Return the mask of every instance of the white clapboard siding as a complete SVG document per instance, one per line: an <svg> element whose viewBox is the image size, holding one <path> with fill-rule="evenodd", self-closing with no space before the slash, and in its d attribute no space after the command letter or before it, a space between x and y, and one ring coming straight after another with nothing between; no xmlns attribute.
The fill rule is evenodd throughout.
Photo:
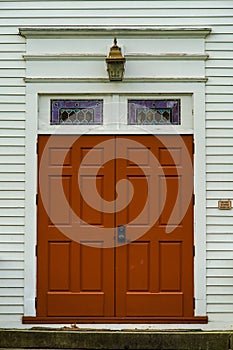
<svg viewBox="0 0 233 350"><path fill-rule="evenodd" d="M220 33L207 38L206 49L209 55L209 60L206 61L206 74L208 78L206 90L206 101L207 167L207 311L211 319L227 322L228 319L232 318L233 292L232 284L233 280L233 249L232 245L233 239L233 211L221 211L217 209L218 199L233 199L233 178L232 174L233 166L233 140L232 142L233 128L232 106L233 96L232 80L233 74L232 64L233 52L231 44L233 36L229 26L224 27L220 25L217 30ZM232 15L232 9L229 13Z"/></svg>
<svg viewBox="0 0 233 350"><path fill-rule="evenodd" d="M25 173L24 158L25 132L25 62L22 56L25 52L25 39L18 35L18 27L94 25L127 26L147 26L198 27L212 27L212 34L206 37L206 48L209 58L206 62L206 112L207 180L207 310L210 321L223 322L230 324L233 318L233 278L232 274L233 258L232 240L233 236L233 212L221 212L217 209L218 199L233 198L233 47L233 1L175 1L65 1L61 0L53 1L9 1L0 1L0 264L0 325L20 325L23 312L23 293L24 223Z"/></svg>
<svg viewBox="0 0 233 350"><path fill-rule="evenodd" d="M17 154L18 155L22 155L22 157L25 153L25 148L26 147L18 145L20 146L0 146L0 155L13 155ZM0 176L0 182L1 180L1 174Z"/></svg>
<svg viewBox="0 0 233 350"><path fill-rule="evenodd" d="M213 225L208 225L207 228L207 233L209 237L209 234L219 234L224 235L224 239L226 240L228 239L228 235L233 233L233 229L232 224L230 225L223 224L225 225L223 225L217 224ZM232 255L228 258L232 259ZM216 257L210 257L214 259ZM217 220L216 221L217 223Z"/></svg>
<svg viewBox="0 0 233 350"><path fill-rule="evenodd" d="M207 260L207 267L208 267L213 269L217 262L219 266L219 268L224 268L228 269L230 265L231 268L233 265L228 264L232 262L233 262L233 258L231 259L226 259L228 260L221 259L220 261L217 259L215 259ZM215 240L217 239L214 237L218 237L218 241L220 241L222 240L221 236L223 235L221 234L209 234L210 240ZM231 240L232 242L232 234L229 234ZM233 285L229 287L233 288ZM224 292L223 290L222 292Z"/></svg>
<svg viewBox="0 0 233 350"><path fill-rule="evenodd" d="M24 208L24 200L22 199L0 199L0 208Z"/></svg>
<svg viewBox="0 0 233 350"><path fill-rule="evenodd" d="M4 306L10 305L14 305L21 306L23 302L23 296L6 296L8 297L1 296L0 299L0 305L6 307Z"/></svg>
<svg viewBox="0 0 233 350"><path fill-rule="evenodd" d="M1 237L1 242L12 243L24 243L24 237L21 236L23 235L14 234L10 234L10 233L8 234L4 234L6 235L2 234ZM2 263L0 267L2 270L2 268L4 265L4 263ZM17 266L18 268L22 266ZM9 266L9 263L8 264ZM15 267L15 264L14 265Z"/></svg>
<svg viewBox="0 0 233 350"><path fill-rule="evenodd" d="M227 138L225 137L221 138L209 137L206 139L206 143L207 147L216 146L231 146L233 145L233 141L232 137Z"/></svg>
<svg viewBox="0 0 233 350"><path fill-rule="evenodd" d="M0 287L0 291L1 297L14 297L14 296L18 297L22 297L23 295L23 288L6 288Z"/></svg>
<svg viewBox="0 0 233 350"><path fill-rule="evenodd" d="M0 19L0 131L0 240L0 327L4 327L5 323L11 320L15 325L20 324L20 318L23 312L24 259L24 226L25 170L24 161L25 151L24 147L25 141L25 84L23 79L25 75L25 63L22 58L25 48L25 42L18 34L17 26L9 27L8 23L4 28ZM6 3L0 2L0 13Z"/></svg>

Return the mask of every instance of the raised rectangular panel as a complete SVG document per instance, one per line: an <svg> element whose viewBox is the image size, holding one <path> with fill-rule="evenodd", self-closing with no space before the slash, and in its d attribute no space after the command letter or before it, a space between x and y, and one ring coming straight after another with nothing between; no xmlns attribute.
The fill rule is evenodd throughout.
<svg viewBox="0 0 233 350"><path fill-rule="evenodd" d="M84 316L104 316L104 293L100 292L92 293L87 292L77 293L64 292L62 293L48 293L47 301L48 307L48 316L63 317L72 317L76 318L77 315Z"/></svg>
<svg viewBox="0 0 233 350"><path fill-rule="evenodd" d="M181 291L181 283L182 273L181 269L182 263L182 247L181 242L159 242L159 257L160 265L159 263L160 268L159 275L159 289L161 292L170 291Z"/></svg>
<svg viewBox="0 0 233 350"><path fill-rule="evenodd" d="M80 217L83 222L81 224L98 225L103 225L103 202L100 200L104 198L104 176L88 176L82 175L80 178L80 187L81 191L80 206Z"/></svg>
<svg viewBox="0 0 233 350"><path fill-rule="evenodd" d="M128 291L149 291L149 257L150 259L149 252L149 242L143 242L139 241L141 242L136 242L132 243L127 247L128 253L128 260L127 258L128 264Z"/></svg>
<svg viewBox="0 0 233 350"><path fill-rule="evenodd" d="M159 225L165 226L169 225L173 225L177 226L181 224L181 207L182 203L181 200L182 196L181 192L182 188L181 181L181 176L172 175L170 176L159 176L159 201L161 213L159 219ZM164 206L162 207L163 202Z"/></svg>
<svg viewBox="0 0 233 350"><path fill-rule="evenodd" d="M148 196L150 195L148 189L149 176L134 176L130 175L132 176L127 176L127 178L131 183L133 187L133 191L134 191L132 200L131 204L127 206L127 224L130 225L133 221L132 225L136 226L149 225L150 217L149 198ZM128 185L127 202L129 202L129 196L130 190L129 192L130 187Z"/></svg>
<svg viewBox="0 0 233 350"><path fill-rule="evenodd" d="M81 241L80 249L80 286L81 291L102 291L103 275L103 250L101 242L91 242L91 246L92 247L88 246L88 242Z"/></svg>
<svg viewBox="0 0 233 350"><path fill-rule="evenodd" d="M71 184L71 176L49 176L49 209L48 207L49 223L51 225L71 225L71 217L70 208L72 187ZM66 200L63 199L66 198Z"/></svg>
<svg viewBox="0 0 233 350"><path fill-rule="evenodd" d="M49 291L68 291L70 287L70 242L48 242L48 249L49 251L48 256L49 284Z"/></svg>
<svg viewBox="0 0 233 350"><path fill-rule="evenodd" d="M49 150L49 165L52 166L70 166L72 161L71 155L72 153L72 148L51 147Z"/></svg>
<svg viewBox="0 0 233 350"><path fill-rule="evenodd" d="M181 148L159 148L159 161L162 167L163 166L179 166L181 163Z"/></svg>
<svg viewBox="0 0 233 350"><path fill-rule="evenodd" d="M150 152L150 150L146 148L128 148L127 151L128 166L133 166L137 165L144 166L149 166Z"/></svg>
<svg viewBox="0 0 233 350"><path fill-rule="evenodd" d="M128 292L126 299L127 315L136 317L143 316L148 316L148 317L156 315L158 317L179 317L183 316L183 311L184 297L182 293L175 293L171 292L161 293L142 293ZM141 309L135 307L135 305L142 305Z"/></svg>
<svg viewBox="0 0 233 350"><path fill-rule="evenodd" d="M103 164L104 160L104 149L102 148L81 148L81 166L99 166Z"/></svg>

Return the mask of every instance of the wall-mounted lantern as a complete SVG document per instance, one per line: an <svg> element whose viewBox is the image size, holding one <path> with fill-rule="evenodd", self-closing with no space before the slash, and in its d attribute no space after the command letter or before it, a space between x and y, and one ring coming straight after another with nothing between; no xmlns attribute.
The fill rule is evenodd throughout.
<svg viewBox="0 0 233 350"><path fill-rule="evenodd" d="M122 56L121 49L117 44L117 40L118 39L114 38L114 44L111 48L109 54L109 55L106 59L108 75L109 75L109 80L112 81L121 81L123 78L124 70L125 58Z"/></svg>

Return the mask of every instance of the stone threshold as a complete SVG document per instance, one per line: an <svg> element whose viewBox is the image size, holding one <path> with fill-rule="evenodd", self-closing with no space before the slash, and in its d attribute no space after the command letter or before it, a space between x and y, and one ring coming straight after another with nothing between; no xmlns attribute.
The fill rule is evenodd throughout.
<svg viewBox="0 0 233 350"><path fill-rule="evenodd" d="M171 330L167 331L147 330L124 330L120 331L79 329L75 324L73 328L64 327L57 329L50 329L35 327L31 329L24 330L14 329L0 329L0 348L23 349L110 349L131 349L176 350L233 350L233 331L212 331L190 330Z"/></svg>

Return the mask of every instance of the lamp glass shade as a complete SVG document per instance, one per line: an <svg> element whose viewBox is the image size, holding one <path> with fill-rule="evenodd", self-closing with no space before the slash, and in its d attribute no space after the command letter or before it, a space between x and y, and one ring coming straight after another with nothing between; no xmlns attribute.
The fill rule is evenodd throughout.
<svg viewBox="0 0 233 350"><path fill-rule="evenodd" d="M112 81L121 81L123 79L124 71L124 62L112 61L107 63L107 69L109 76L109 80Z"/></svg>
<svg viewBox="0 0 233 350"><path fill-rule="evenodd" d="M125 58L122 56L121 49L117 44L117 41L115 37L114 41L114 45L111 48L109 54L109 55L106 59L108 75L109 75L109 80L112 81L120 81L123 79L124 71Z"/></svg>

